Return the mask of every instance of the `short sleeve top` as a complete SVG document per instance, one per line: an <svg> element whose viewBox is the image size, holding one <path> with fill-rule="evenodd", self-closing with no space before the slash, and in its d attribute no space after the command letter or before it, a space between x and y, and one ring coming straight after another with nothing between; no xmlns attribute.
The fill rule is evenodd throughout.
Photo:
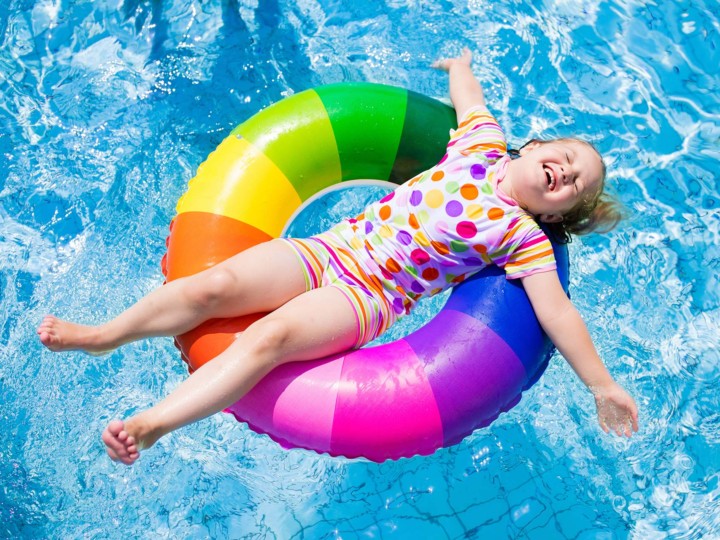
<svg viewBox="0 0 720 540"><path fill-rule="evenodd" d="M496 186L503 180L509 159L505 137L493 115L485 107L475 107L466 112L457 129L453 131L444 156L436 166L416 176L379 201L368 206L363 213L340 223L335 229L356 252L365 268L371 271L379 269L383 286L393 299L397 310L408 311L421 296L436 294L456 284L489 265L494 264L504 269L508 279L520 278L534 273L554 270L556 265L550 241L531 215L502 193Z"/></svg>

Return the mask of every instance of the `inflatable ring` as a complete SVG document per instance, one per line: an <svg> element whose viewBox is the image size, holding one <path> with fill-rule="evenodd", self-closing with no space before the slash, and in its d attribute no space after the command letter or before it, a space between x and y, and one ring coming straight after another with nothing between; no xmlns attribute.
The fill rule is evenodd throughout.
<svg viewBox="0 0 720 540"><path fill-rule="evenodd" d="M421 329L389 344L363 348L315 361L285 364L272 371L253 390L228 410L258 433L265 433L285 447L300 447L335 456L362 457L375 461L430 454L440 447L452 445L514 406L543 372L552 353L552 345L541 330L519 280L507 280L503 271L491 266L455 288L441 311ZM203 163L178 204L163 260L163 273L168 281L199 272L253 245L279 236L287 221L304 202L318 192L345 180L365 179L387 180L399 184L440 161L456 119L453 110L441 102L400 88L367 83L330 85L298 93L266 108L236 128ZM191 371L222 352L242 330L263 314L232 319L212 320L175 340ZM567 252L563 246L554 246L562 283L567 288Z"/></svg>

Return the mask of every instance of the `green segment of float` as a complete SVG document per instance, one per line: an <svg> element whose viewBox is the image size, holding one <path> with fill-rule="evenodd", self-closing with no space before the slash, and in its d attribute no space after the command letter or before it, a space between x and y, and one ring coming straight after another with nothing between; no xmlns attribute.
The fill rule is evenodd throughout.
<svg viewBox="0 0 720 540"><path fill-rule="evenodd" d="M285 175L296 190L301 200L304 201L317 192L338 182L341 176L341 166L332 126L322 102L314 90L308 90L294 95L263 110L234 129L231 135L240 136L248 141L274 163Z"/></svg>
<svg viewBox="0 0 720 540"><path fill-rule="evenodd" d="M316 90L326 109L334 132L342 168L342 180L365 179L389 180L396 159L405 121L408 94L405 89L368 83L351 83L323 86Z"/></svg>
<svg viewBox="0 0 720 540"><path fill-rule="evenodd" d="M263 110L233 130L231 134L247 140L253 148L268 158L286 177L303 202L321 190L341 181L359 179L389 180L400 184L438 162L449 136L449 130L456 126L453 109L431 98L400 88L370 83L344 83L325 86L298 93Z"/></svg>
<svg viewBox="0 0 720 540"><path fill-rule="evenodd" d="M405 121L398 150L398 158L393 168L391 180L402 182L419 173L432 167L440 161L449 138L449 131L457 126L456 119L456 114L454 109L436 100L415 92L408 91L407 110L405 114Z"/></svg>

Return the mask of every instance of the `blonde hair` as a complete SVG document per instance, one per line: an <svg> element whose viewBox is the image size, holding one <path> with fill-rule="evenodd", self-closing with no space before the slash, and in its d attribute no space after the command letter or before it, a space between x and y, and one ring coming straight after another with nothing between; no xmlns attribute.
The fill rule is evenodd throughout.
<svg viewBox="0 0 720 540"><path fill-rule="evenodd" d="M543 224L551 233L556 241L563 243L571 242L571 235L584 235L592 232L605 233L615 228L620 221L624 218L626 213L622 204L614 197L604 192L607 169L601 154L592 143L580 139L563 137L549 140L532 139L523 145L520 149L531 143L547 144L552 142L571 141L577 142L587 145L597 154L601 161L602 173L599 190L595 193L581 199L577 205L564 214L561 222ZM519 150L509 150L510 156L519 156Z"/></svg>

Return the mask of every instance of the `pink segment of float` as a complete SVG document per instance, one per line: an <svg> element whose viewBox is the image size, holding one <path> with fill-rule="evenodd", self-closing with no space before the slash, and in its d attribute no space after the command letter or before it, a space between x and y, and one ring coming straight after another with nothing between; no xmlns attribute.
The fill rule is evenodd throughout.
<svg viewBox="0 0 720 540"><path fill-rule="evenodd" d="M430 454L443 443L443 432L441 418L424 368L411 348L403 339L392 343L368 349L356 350L345 358L341 379L344 387L335 409L335 422L333 428L332 453L352 457L362 456L375 461L382 461L387 458L396 459L407 455L408 441L412 441L412 448L419 454Z"/></svg>
<svg viewBox="0 0 720 540"><path fill-rule="evenodd" d="M332 360L328 359L308 362L295 362L282 365L273 371L273 376L264 378L242 399L227 409L241 421L247 422L253 430L268 434L285 447L297 447L315 449L320 452L330 452L330 445L334 414L340 376L344 357L340 356Z"/></svg>
<svg viewBox="0 0 720 540"><path fill-rule="evenodd" d="M347 354L310 362L284 364L273 372L273 377L266 377L244 398L227 410L243 421L252 417L251 429L270 435L281 444L314 449L321 452L353 458L362 456L372 460L396 459L407 454L408 441L412 441L417 454L430 454L443 443L443 431L440 415L423 367L410 347L403 339L371 350L360 349Z"/></svg>

